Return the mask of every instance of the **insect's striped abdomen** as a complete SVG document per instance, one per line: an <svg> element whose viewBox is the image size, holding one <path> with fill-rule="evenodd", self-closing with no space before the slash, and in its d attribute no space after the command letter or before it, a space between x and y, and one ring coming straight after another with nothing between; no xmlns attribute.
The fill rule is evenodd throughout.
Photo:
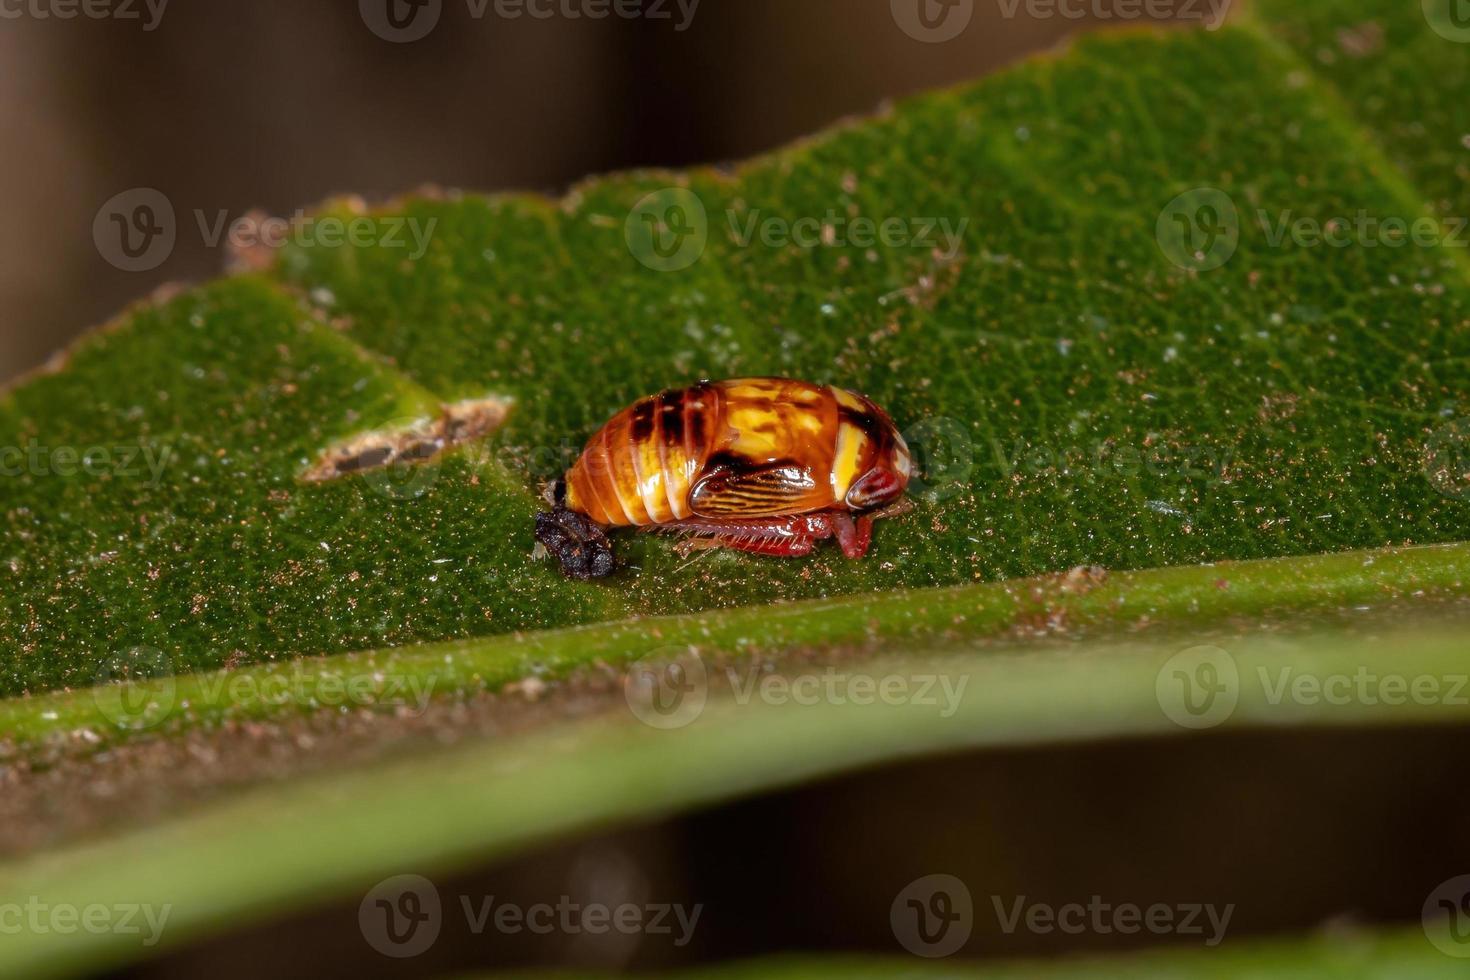
<svg viewBox="0 0 1470 980"><path fill-rule="evenodd" d="M711 428L718 418L720 397L711 385L703 383L684 389L666 391L638 402L614 416L590 441L567 476L567 506L608 525L641 525L669 523L689 517L689 492L707 457Z"/></svg>

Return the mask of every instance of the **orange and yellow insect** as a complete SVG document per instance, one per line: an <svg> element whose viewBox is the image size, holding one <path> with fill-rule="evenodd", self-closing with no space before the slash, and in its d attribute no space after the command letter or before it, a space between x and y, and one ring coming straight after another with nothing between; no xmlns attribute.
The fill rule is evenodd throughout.
<svg viewBox="0 0 1470 980"><path fill-rule="evenodd" d="M590 579L610 573L614 563L603 527L631 526L688 533L690 547L729 547L766 555L795 556L808 554L820 539L835 536L848 558L862 557L870 543L872 520L902 497L912 469L908 448L888 415L865 396L840 388L784 378L761 377L699 383L644 398L615 415L589 441L574 465L550 490L554 510L537 516L536 538L560 559L568 576Z"/></svg>

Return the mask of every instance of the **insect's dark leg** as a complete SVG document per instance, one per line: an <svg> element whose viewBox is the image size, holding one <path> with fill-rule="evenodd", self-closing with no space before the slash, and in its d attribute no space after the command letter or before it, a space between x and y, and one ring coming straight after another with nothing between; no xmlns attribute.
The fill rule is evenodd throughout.
<svg viewBox="0 0 1470 980"><path fill-rule="evenodd" d="M538 513L535 518L535 539L559 560L563 574L571 578L586 580L606 576L614 570L614 559L610 542L602 527L582 514L559 506L551 511Z"/></svg>

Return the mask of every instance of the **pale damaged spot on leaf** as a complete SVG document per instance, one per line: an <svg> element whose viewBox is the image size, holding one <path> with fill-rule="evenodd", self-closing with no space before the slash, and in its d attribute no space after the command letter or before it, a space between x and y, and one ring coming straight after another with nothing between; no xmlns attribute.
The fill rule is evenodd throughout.
<svg viewBox="0 0 1470 980"><path fill-rule="evenodd" d="M1059 582L1060 590L1065 593L1081 595L1091 591L1107 581L1108 573L1105 568L1095 565L1074 567L1061 575Z"/></svg>
<svg viewBox="0 0 1470 980"><path fill-rule="evenodd" d="M439 417L419 419L355 435L324 450L320 459L301 475L304 482L322 482L348 475L395 465L425 462L460 444L489 435L504 423L513 403L510 398L487 397L466 400L442 406Z"/></svg>

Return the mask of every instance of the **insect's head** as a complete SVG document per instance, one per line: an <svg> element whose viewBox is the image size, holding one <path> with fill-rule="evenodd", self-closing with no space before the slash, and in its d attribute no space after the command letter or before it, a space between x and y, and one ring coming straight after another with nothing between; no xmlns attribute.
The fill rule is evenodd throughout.
<svg viewBox="0 0 1470 980"><path fill-rule="evenodd" d="M911 476L912 466L909 450L901 435L895 430L891 431L892 442L880 453L875 463L849 487L844 501L850 509L860 511L874 509L892 503L902 497Z"/></svg>

